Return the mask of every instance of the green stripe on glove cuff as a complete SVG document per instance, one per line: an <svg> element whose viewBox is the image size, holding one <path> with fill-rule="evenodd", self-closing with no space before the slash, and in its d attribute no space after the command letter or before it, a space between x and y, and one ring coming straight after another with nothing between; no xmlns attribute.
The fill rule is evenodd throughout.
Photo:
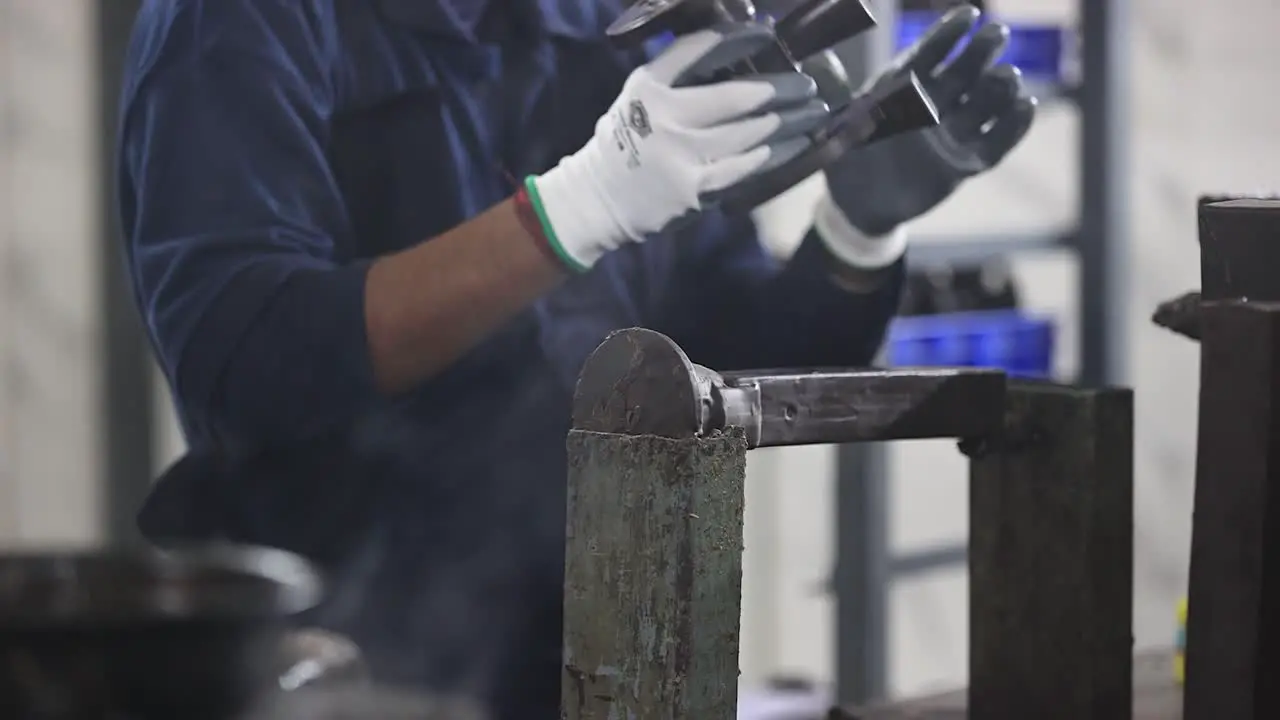
<svg viewBox="0 0 1280 720"><path fill-rule="evenodd" d="M525 180L525 187L527 191L533 208L542 226L544 234L548 244L566 267L576 273L586 272L589 268L581 263L570 255L559 241L546 213L535 180L535 176L530 175Z"/></svg>

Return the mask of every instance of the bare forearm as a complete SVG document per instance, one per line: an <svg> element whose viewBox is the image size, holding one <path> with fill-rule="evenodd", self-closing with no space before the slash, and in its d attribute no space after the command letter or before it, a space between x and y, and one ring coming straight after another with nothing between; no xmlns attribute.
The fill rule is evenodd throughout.
<svg viewBox="0 0 1280 720"><path fill-rule="evenodd" d="M401 252L377 260L368 271L365 311L369 349L378 385L386 393L403 392L443 370L564 278L564 271L540 249L519 218L514 202L510 199L442 235Z"/></svg>

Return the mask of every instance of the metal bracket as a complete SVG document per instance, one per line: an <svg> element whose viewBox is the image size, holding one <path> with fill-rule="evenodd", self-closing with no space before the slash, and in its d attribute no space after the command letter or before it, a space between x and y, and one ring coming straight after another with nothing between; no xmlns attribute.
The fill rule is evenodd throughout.
<svg viewBox="0 0 1280 720"><path fill-rule="evenodd" d="M718 373L692 362L671 339L652 330L633 328L612 333L584 364L574 399L573 425L575 429L629 435L653 435L675 439L705 437L730 427L744 427L749 448L761 447L929 438L973 438L985 436L1002 425L1006 381L1004 372L971 368L869 369L797 369Z"/></svg>

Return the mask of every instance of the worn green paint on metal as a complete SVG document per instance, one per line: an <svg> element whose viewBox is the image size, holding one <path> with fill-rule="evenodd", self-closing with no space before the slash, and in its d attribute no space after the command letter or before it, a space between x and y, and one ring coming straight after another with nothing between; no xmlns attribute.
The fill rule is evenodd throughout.
<svg viewBox="0 0 1280 720"><path fill-rule="evenodd" d="M567 720L657 720L664 719L732 720L736 716L746 440L740 429L711 437L675 440L651 436L627 436L574 430L568 437L569 466L565 595L565 638L561 717Z"/></svg>

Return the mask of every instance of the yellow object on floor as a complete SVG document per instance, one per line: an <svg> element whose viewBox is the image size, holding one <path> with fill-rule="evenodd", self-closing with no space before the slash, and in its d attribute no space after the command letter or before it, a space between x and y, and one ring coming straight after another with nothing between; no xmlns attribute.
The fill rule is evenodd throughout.
<svg viewBox="0 0 1280 720"><path fill-rule="evenodd" d="M1176 611L1176 623L1174 667L1175 682L1181 686L1185 683L1185 654L1187 611L1187 600L1184 596L1178 600Z"/></svg>

